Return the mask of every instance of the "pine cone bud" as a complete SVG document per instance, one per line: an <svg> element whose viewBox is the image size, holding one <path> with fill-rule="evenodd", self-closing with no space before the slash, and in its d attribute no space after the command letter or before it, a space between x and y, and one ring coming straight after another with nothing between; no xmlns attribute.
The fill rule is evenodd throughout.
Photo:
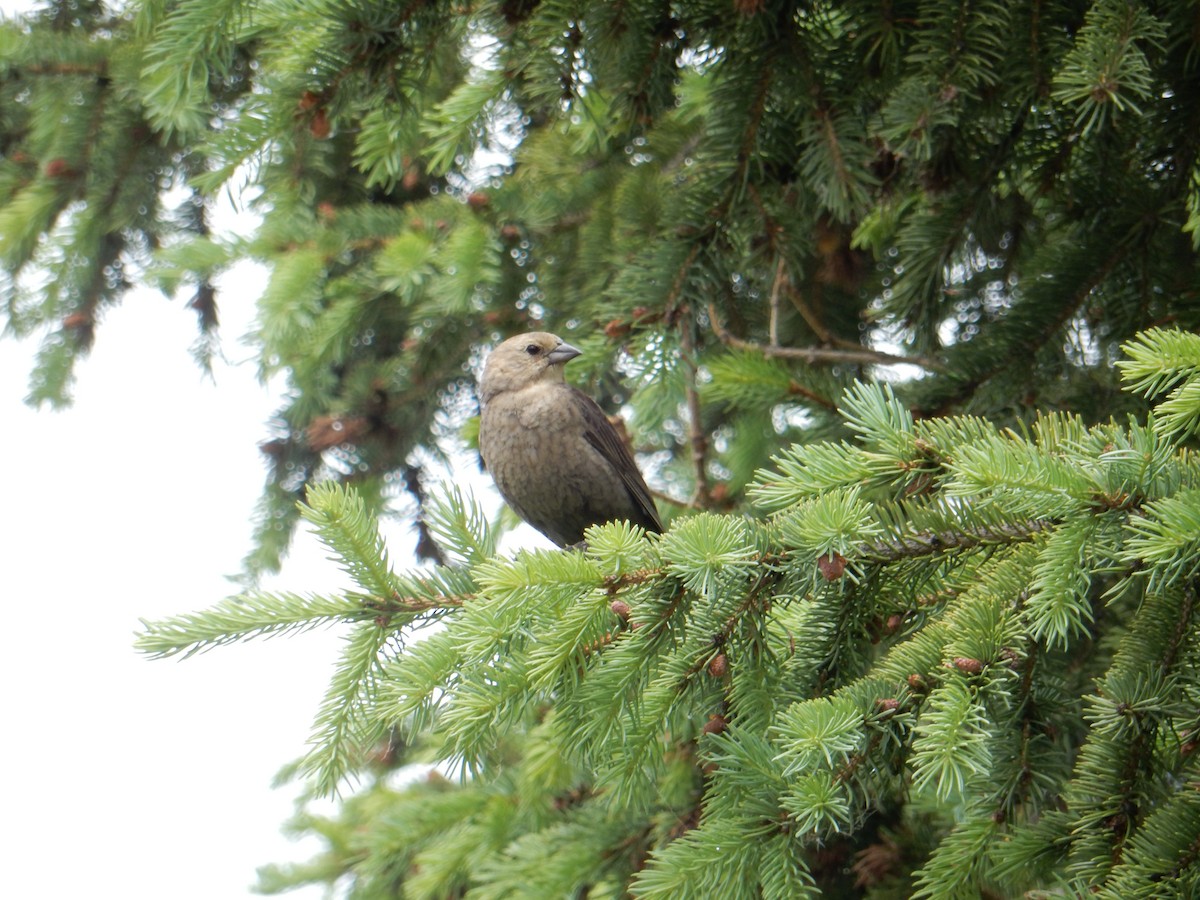
<svg viewBox="0 0 1200 900"><path fill-rule="evenodd" d="M619 319L613 319L604 327L604 333L610 340L614 340L629 334L631 330L630 324Z"/></svg>
<svg viewBox="0 0 1200 900"><path fill-rule="evenodd" d="M45 174L48 178L59 179L63 179L73 177L76 173L74 169L67 160L60 157L49 160L45 167Z"/></svg>
<svg viewBox="0 0 1200 900"><path fill-rule="evenodd" d="M719 734L727 730L728 725L728 721L722 714L712 714L702 728L702 734Z"/></svg>
<svg viewBox="0 0 1200 900"><path fill-rule="evenodd" d="M818 558L817 563L818 570L824 579L831 582L839 579L843 576L846 566L847 559L839 553L833 553L824 555Z"/></svg>
<svg viewBox="0 0 1200 900"><path fill-rule="evenodd" d="M962 657L955 657L952 662L953 666L963 673L971 675L977 675L981 673L984 667L984 663L977 659Z"/></svg>
<svg viewBox="0 0 1200 900"><path fill-rule="evenodd" d="M626 623L629 619L631 614L631 610L628 604L620 600L613 600L610 605L610 610L619 618Z"/></svg>
<svg viewBox="0 0 1200 900"><path fill-rule="evenodd" d="M319 140L327 139L333 130L325 109L317 109L312 118L309 124L309 129L312 136Z"/></svg>
<svg viewBox="0 0 1200 900"><path fill-rule="evenodd" d="M64 317L62 321L62 326L67 329L79 330L91 327L93 323L93 318L88 312L74 312Z"/></svg>
<svg viewBox="0 0 1200 900"><path fill-rule="evenodd" d="M728 673L728 661L725 653L719 653L708 662L707 669L709 675L715 678L722 678Z"/></svg>

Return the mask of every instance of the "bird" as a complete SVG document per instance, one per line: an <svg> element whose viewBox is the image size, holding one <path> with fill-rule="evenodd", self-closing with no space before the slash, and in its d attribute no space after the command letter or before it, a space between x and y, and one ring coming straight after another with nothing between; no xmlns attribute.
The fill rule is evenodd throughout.
<svg viewBox="0 0 1200 900"><path fill-rule="evenodd" d="M628 447L594 399L564 381L564 365L582 352L552 333L532 332L514 336L500 343L486 358L478 385L481 410L479 449L484 464L504 500L525 521L562 548L581 545L586 527L623 519L649 532L662 533L662 524L648 488Z"/></svg>

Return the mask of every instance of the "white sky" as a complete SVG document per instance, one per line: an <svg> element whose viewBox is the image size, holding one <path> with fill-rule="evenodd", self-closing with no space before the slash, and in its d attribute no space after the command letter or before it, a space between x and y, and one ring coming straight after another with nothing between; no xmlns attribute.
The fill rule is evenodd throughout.
<svg viewBox="0 0 1200 900"><path fill-rule="evenodd" d="M0 589L8 611L0 639L0 679L5 693L5 769L12 777L6 797L6 869L0 893L23 897L90 896L98 891L127 898L205 898L247 896L258 864L308 858L320 844L291 845L278 830L291 811L296 787L272 791L269 784L281 765L301 755L339 643L331 631L219 649L183 662L145 660L131 649L139 617L162 617L207 607L234 590L224 576L235 572L250 545L251 515L266 472L255 445L277 400L255 381L252 366L217 366L215 384L203 377L187 352L196 332L193 313L153 292L140 291L103 320L92 356L80 366L76 403L65 412L35 412L22 404L35 344L0 341L0 410L6 438L0 451L5 488ZM309 537L270 586L319 592L349 585ZM256 291L223 294L226 318L245 322ZM392 543L397 560L405 560L410 547Z"/></svg>

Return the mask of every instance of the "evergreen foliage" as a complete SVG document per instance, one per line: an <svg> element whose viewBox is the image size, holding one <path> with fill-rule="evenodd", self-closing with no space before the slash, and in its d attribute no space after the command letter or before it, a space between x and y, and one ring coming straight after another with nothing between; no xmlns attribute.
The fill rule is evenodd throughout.
<svg viewBox="0 0 1200 900"><path fill-rule="evenodd" d="M318 796L359 781L330 818L302 812L295 827L325 836L330 851L307 866L264 870L263 890L340 879L352 896L763 896L980 897L1034 892L1164 897L1200 894L1198 591L1200 587L1200 302L1200 54L1192 5L1161 2L891 2L444 0L139 0L116 12L93 0L62 0L0 25L0 251L6 330L44 336L30 401L66 403L73 365L132 282L149 280L199 315L201 362L216 350L220 273L247 258L270 270L252 337L263 376L285 375L290 392L263 447L271 468L246 578L276 566L301 515L311 522L355 584L340 597L244 593L207 611L147 624L138 646L160 657L341 621L348 639L298 773ZM660 538L615 522L591 530L587 551L495 554L500 531L461 490L427 491L427 465L472 433L474 367L495 339L535 327L555 331L586 352L569 370L608 410L621 411L672 523ZM396 573L375 521L405 491L415 502L426 568ZM262 216L254 235L219 234L210 220L216 197L228 190ZM442 773L405 779L409 762Z"/></svg>
<svg viewBox="0 0 1200 900"><path fill-rule="evenodd" d="M637 447L653 454L656 484L677 501L720 511L740 503L754 471L780 449L839 429L836 400L854 380L903 372L902 401L920 416L957 411L1026 423L1042 408L1072 408L1090 422L1143 407L1119 392L1109 369L1120 343L1154 323L1199 324L1194 294L1200 189L1195 25L1186 5L1171 3L734 2L330 2L137 2L118 14L91 0L61 0L0 27L0 251L8 331L45 336L29 397L38 404L67 401L73 361L89 347L97 323L134 280L150 280L200 314L200 358L213 353L220 302L213 280L238 260L255 259L271 270L253 337L264 375L284 373L291 390L262 446L271 464L249 576L279 564L308 484L352 479L373 508L409 492L423 506L422 475L474 408L471 372L481 347L524 328L554 329L588 352L572 369L610 409L629 407ZM230 189L263 218L252 237L212 232L213 198Z"/></svg>
<svg viewBox="0 0 1200 900"><path fill-rule="evenodd" d="M1200 887L1200 767L1200 462L1159 412L1200 379L1200 336L1154 330L1131 342L1124 374L1131 384L1172 391L1148 419L1088 425L1071 412L1048 413L1023 432L968 418L914 420L887 385L856 384L838 404L853 440L794 446L757 476L751 493L765 518L699 513L652 539L623 522L592 528L586 551L522 551L513 559L499 558L478 508L453 489L440 499L428 525L459 560L450 567L393 575L371 518L351 488L324 485L311 489L306 513L359 587L342 598L246 595L203 613L147 624L138 646L154 655L184 653L246 635L335 621L354 623L301 769L324 794L355 772L369 782L329 821L300 817L296 826L329 835L329 854L311 866L265 869L261 887L268 889L346 877L350 896L763 896L978 897L1061 890L1073 895L1187 897ZM388 777L406 763L433 764L464 779ZM415 642L412 629L435 618L443 627Z"/></svg>

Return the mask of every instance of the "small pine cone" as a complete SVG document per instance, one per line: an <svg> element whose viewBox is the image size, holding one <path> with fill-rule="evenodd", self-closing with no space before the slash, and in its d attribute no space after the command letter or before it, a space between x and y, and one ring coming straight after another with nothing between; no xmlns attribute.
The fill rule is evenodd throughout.
<svg viewBox="0 0 1200 900"><path fill-rule="evenodd" d="M332 126L325 110L322 108L316 110L309 124L309 130L313 137L319 140L323 140L329 137L332 131Z"/></svg>
<svg viewBox="0 0 1200 900"><path fill-rule="evenodd" d="M963 673L971 675L977 675L981 673L984 667L984 663L977 659L962 657L955 657L952 661L953 666Z"/></svg>
<svg viewBox="0 0 1200 900"><path fill-rule="evenodd" d="M818 558L817 563L818 570L824 579L831 582L839 579L843 576L846 566L847 559L839 553L833 553L824 555Z"/></svg>
<svg viewBox="0 0 1200 900"><path fill-rule="evenodd" d="M631 614L631 610L628 604L620 600L613 600L610 605L611 611L624 622L628 622Z"/></svg>
<svg viewBox="0 0 1200 900"><path fill-rule="evenodd" d="M620 319L613 319L605 326L604 331L605 335L611 340L616 340L630 333L631 329L630 324Z"/></svg>
<svg viewBox="0 0 1200 900"><path fill-rule="evenodd" d="M47 162L44 170L45 174L48 178L59 179L63 179L72 177L77 173L68 161L62 158L55 158Z"/></svg>
<svg viewBox="0 0 1200 900"><path fill-rule="evenodd" d="M62 321L62 326L66 329L77 330L81 330L89 328L94 324L91 314L84 312L74 312L64 317Z"/></svg>
<svg viewBox="0 0 1200 900"><path fill-rule="evenodd" d="M707 668L708 674L715 678L722 678L728 673L728 661L725 653L720 653L713 657L709 662Z"/></svg>
<svg viewBox="0 0 1200 900"><path fill-rule="evenodd" d="M702 734L719 734L724 732L728 726L728 721L722 714L712 714L702 728Z"/></svg>

